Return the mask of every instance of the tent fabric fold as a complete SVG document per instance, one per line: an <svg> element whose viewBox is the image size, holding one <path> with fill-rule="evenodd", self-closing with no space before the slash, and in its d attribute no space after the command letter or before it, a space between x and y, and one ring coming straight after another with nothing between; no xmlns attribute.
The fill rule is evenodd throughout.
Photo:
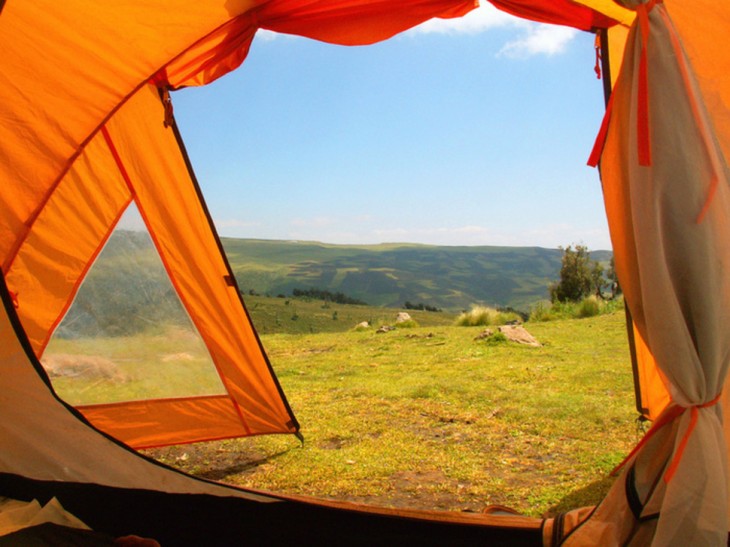
<svg viewBox="0 0 730 547"><path fill-rule="evenodd" d="M533 21L568 26L587 31L611 27L618 22L608 15L581 2L570 0L488 0L497 8L513 15Z"/></svg>
<svg viewBox="0 0 730 547"><path fill-rule="evenodd" d="M245 60L256 31L260 28L281 33L297 35L339 45L366 45L387 39L396 34L434 17L451 18L462 16L478 6L476 0L403 0L395 10L390 0L382 0L367 2L360 0L345 0L337 2L303 2L299 0L271 0L244 11L227 21L177 56L151 79L159 87L165 86L175 89L180 87L207 84L236 68Z"/></svg>

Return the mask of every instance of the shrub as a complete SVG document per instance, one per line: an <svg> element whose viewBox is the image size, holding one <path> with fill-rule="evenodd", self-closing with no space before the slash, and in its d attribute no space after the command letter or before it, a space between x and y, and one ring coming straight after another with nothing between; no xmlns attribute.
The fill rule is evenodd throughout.
<svg viewBox="0 0 730 547"><path fill-rule="evenodd" d="M577 303L571 302L555 302L548 307L545 303L538 303L531 311L529 321L548 321L560 319L567 319L593 317L597 315L613 313L622 309L624 304L622 297L607 301L599 299L594 294Z"/></svg>
<svg viewBox="0 0 730 547"><path fill-rule="evenodd" d="M560 280L549 287L551 302L563 302L570 301L577 302L592 292L593 282L591 275L591 265L590 254L586 246L576 245L574 251L571 245L563 250L562 264L560 272Z"/></svg>
<svg viewBox="0 0 730 547"><path fill-rule="evenodd" d="M496 314L496 311L486 307L478 306L474 306L470 311L461 313L456 320L456 325L461 326L483 326L490 325L492 315Z"/></svg>
<svg viewBox="0 0 730 547"><path fill-rule="evenodd" d="M529 321L534 322L542 322L549 321L555 319L551 312L551 307L546 305L544 302L539 302L531 309L529 317Z"/></svg>
<svg viewBox="0 0 730 547"><path fill-rule="evenodd" d="M520 321L521 317L516 312L501 312L489 307L483 306L473 306L470 311L460 314L454 323L458 326L479 326L502 325L512 321Z"/></svg>
<svg viewBox="0 0 730 547"><path fill-rule="evenodd" d="M404 305L405 309L417 310L435 312L441 312L441 309L434 306L427 305L423 303L411 303L410 301L406 301Z"/></svg>
<svg viewBox="0 0 730 547"><path fill-rule="evenodd" d="M590 317L597 316L601 311L597 297L593 295L585 298L577 305L576 314L577 318L585 318Z"/></svg>

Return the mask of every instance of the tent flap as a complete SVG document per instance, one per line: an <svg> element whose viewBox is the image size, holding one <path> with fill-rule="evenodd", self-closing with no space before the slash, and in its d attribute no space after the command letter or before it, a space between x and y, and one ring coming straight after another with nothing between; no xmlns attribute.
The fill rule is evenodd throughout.
<svg viewBox="0 0 730 547"><path fill-rule="evenodd" d="M654 359L672 400L624 467L623 474L597 512L571 536L566 544L585 545L608 528L619 534L613 540L621 544L634 534L645 534L648 526L656 544L725 544L728 531L727 459L719 399L730 362L730 258L726 246L730 237L728 167L722 149L722 135L715 132L712 115L669 11L670 5L631 2L638 15L629 35L623 63L613 95L607 137L601 158L601 174L618 275L637 330ZM626 493L627 473L641 505L654 508L660 517L648 521L632 518L633 525L616 525L622 511L606 509L628 503Z"/></svg>

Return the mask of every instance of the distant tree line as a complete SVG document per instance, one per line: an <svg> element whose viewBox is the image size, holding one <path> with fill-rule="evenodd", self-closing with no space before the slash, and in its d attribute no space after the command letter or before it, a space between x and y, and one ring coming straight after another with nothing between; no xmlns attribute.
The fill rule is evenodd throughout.
<svg viewBox="0 0 730 547"><path fill-rule="evenodd" d="M432 306L421 303L414 304L407 300L404 305L404 309L417 310L427 311L434 312L441 312L442 309Z"/></svg>
<svg viewBox="0 0 730 547"><path fill-rule="evenodd" d="M333 292L326 290L313 288L301 289L294 288L292 292L293 297L317 299L328 301L340 304L367 305L366 302L348 296L340 292Z"/></svg>

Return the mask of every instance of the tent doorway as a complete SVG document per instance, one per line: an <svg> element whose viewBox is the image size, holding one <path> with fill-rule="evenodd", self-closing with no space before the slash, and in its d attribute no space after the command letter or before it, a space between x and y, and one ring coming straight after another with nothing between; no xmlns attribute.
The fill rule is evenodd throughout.
<svg viewBox="0 0 730 547"><path fill-rule="evenodd" d="M313 238L329 243L361 243L337 238L353 236L356 223L371 222L370 238L442 237L449 232L478 238L459 241L463 244L481 243L514 243L525 218L545 211L550 196L560 194L551 216L553 246L569 244L601 230L587 223L604 217L597 172L562 160L563 155L586 157L598 126L603 105L601 81L584 77L594 69L593 35L576 35L566 53L527 59L497 55L501 46L469 36L405 36L371 48L343 49L286 37L255 43L245 67L208 86L172 93L176 116L209 207L221 235L298 241L303 250ZM365 401L351 394L369 390L358 383L364 365L382 374L390 358L355 357L324 336L311 336L297 348L269 339L250 304L260 295L291 297L292 285L265 285L260 276L236 274L263 342L288 393L301 377L314 376L318 367L340 383L338 394L349 401L342 413L357 416L353 409ZM225 478L227 469L242 471L233 479L251 487L261 486L259 468L280 470L302 456L285 439L220 442L215 448L224 463L217 469L210 465L210 453L191 446L154 452L166 462L189 468L197 466L205 477ZM430 417L419 429L443 436L443 443L452 445L462 432L442 431L446 423L460 423L469 430L469 412L443 411L460 393L421 365L412 370L419 377L403 395ZM347 422L337 431L323 425L324 437L308 437L304 449L320 455L341 476L359 476L360 457L348 456L362 438L374 433L372 444L387 446L380 424ZM418 486L429 491L420 507L444 506L443 491L469 491L468 482L494 484L494 477L459 481L456 470L434 466L419 470L412 457L404 468L391 471L392 484L406 490ZM629 447L636 439L630 375L618 373L624 384L611 418L596 417L602 429L615 426L624 433L618 445ZM623 453L620 447L592 460L593 476L584 475L575 490L591 491L597 500L610 481L604 478ZM609 335L615 343L606 360L628 371L628 353L622 341L625 331L619 320ZM396 340L438 347L449 334L403 330ZM498 397L484 393L487 404L479 410L499 425L505 414ZM424 38L439 49L438 62L455 68L448 78L432 70L433 51L417 43ZM537 468L546 446L530 437L535 449L523 452L529 468ZM449 218L429 199L446 200L447 193L464 219ZM488 456L507 468L516 456L501 457L509 442L502 439ZM474 346L482 361L503 367L509 363ZM576 120L571 112L592 102L595 116ZM537 188L539 204L525 198L536 179L547 180ZM519 151L510 166L494 160L509 150ZM468 510L478 510L488 496L472 496L467 503ZM533 229L536 239L523 244L540 246L548 230ZM553 494L537 511L557 506L563 495ZM306 354L312 365L296 364L288 356ZM575 87L558 83L566 73L574 73ZM530 98L514 99L515 88L529 89ZM297 301L279 317L291 323ZM327 495L315 481L304 492ZM485 392L491 391L487 370L481 370L483 384ZM336 389L324 381L307 386L311 389ZM393 120L394 111L406 109L405 121ZM356 341L345 333L341 343L356 348ZM382 405L388 413L404 412L397 406ZM403 148L386 149L395 136ZM580 407L580 401L562 402L563 407ZM473 74L480 70L490 75L477 81ZM514 505L517 494L499 500ZM508 471L506 477L525 469L519 465ZM506 31L499 31L502 46L508 40ZM447 240L423 239L420 243L443 243ZM364 485L354 497L366 499ZM424 423L416 410L412 423ZM622 416L619 401L629 401ZM383 463L388 456L381 454L372 458ZM443 92L423 96L432 87ZM337 291L342 286L314 286ZM390 346L393 356L405 350ZM240 257L230 258L235 271ZM317 476L309 469L296 474ZM471 76L457 80L457 71ZM378 244L391 239L361 241ZM426 218L430 229L418 224ZM327 355L340 363L325 362ZM606 366L602 357L595 364Z"/></svg>

